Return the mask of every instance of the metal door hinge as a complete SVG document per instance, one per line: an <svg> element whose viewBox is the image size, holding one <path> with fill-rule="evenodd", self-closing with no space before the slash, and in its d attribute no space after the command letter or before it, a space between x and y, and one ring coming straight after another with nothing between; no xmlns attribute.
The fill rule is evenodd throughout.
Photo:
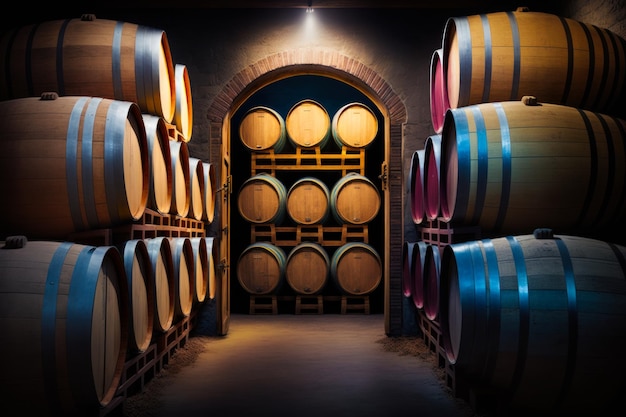
<svg viewBox="0 0 626 417"><path fill-rule="evenodd" d="M381 165L381 173L378 177L381 181L382 185L382 189L385 190L387 189L388 181L388 166L386 161L384 161Z"/></svg>
<svg viewBox="0 0 626 417"><path fill-rule="evenodd" d="M228 197L226 196L232 193L232 177L230 174L226 179L226 183L222 185L222 187L217 189L216 191L217 193L221 192L225 192L224 194L224 198Z"/></svg>

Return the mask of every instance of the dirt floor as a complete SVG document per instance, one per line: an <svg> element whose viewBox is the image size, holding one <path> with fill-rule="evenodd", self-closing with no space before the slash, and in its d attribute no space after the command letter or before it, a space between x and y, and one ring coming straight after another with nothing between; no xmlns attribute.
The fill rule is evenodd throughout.
<svg viewBox="0 0 626 417"><path fill-rule="evenodd" d="M143 392L128 396L123 405L123 415L127 417L159 417L163 415L163 407L168 405L164 402L170 394L172 384L180 383L181 378L187 380L188 376L182 376L181 372L185 373L192 368L198 359L209 354L215 341L215 337L199 336L191 336L183 348L177 350L160 372L147 383ZM387 337L382 334L376 341L375 351L396 353L399 357L414 358L419 358L419 362L411 360L412 363L418 362L431 370L435 377L428 377L428 384L434 385L439 395L431 395L431 397L443 397L447 404L443 409L451 406L456 408L455 415L464 416L478 416L464 400L455 398L450 389L446 386L444 369L439 367L436 354L430 351L420 336ZM389 398L389 401L403 401ZM189 416L188 412L180 415ZM278 414L274 417L283 417Z"/></svg>

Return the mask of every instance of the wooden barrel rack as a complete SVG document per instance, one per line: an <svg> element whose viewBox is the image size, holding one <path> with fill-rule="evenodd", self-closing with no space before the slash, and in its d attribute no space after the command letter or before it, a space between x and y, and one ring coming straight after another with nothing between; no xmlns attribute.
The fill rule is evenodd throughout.
<svg viewBox="0 0 626 417"><path fill-rule="evenodd" d="M149 347L143 352L128 358L125 364L115 398L106 406L99 410L98 416L114 415L119 412L126 398L132 395L143 392L147 383L159 373L175 354L178 349L182 349L188 341L196 316L197 311L193 311L191 315L173 324L171 328L166 332L154 335L153 340Z"/></svg>

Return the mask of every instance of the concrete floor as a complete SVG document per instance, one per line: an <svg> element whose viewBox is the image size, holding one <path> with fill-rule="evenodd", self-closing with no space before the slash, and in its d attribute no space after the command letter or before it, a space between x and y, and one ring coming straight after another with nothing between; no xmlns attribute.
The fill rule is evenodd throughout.
<svg viewBox="0 0 626 417"><path fill-rule="evenodd" d="M462 417L475 415L467 404L451 395L430 361L418 357L385 350L379 340L385 337L383 315L330 314L318 315L259 315L233 314L231 318L228 334L224 337L206 338L206 345L193 363L168 376L159 394L159 409L152 416L159 417L182 416L188 417L205 416L218 417L273 416L322 417L326 416L361 417L437 416Z"/></svg>

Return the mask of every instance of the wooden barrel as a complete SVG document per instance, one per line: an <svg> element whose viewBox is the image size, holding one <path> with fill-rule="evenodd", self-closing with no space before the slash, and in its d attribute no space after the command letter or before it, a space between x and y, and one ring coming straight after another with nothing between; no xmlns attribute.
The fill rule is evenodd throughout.
<svg viewBox="0 0 626 417"><path fill-rule="evenodd" d="M283 283L285 275L286 254L282 248L267 242L256 242L246 247L239 257L237 267L237 274L238 280L243 289L249 293L255 295L277 294Z"/></svg>
<svg viewBox="0 0 626 417"><path fill-rule="evenodd" d="M426 140L424 150L424 206L425 215L428 220L436 220L440 214L440 171L441 149L441 135L431 135Z"/></svg>
<svg viewBox="0 0 626 417"><path fill-rule="evenodd" d="M190 187L191 189L190 160L187 142L170 140L169 144L171 156L172 184L172 201L170 213L182 217L188 217L191 201Z"/></svg>
<svg viewBox="0 0 626 417"><path fill-rule="evenodd" d="M417 225L422 223L425 217L424 206L424 194L423 190L424 186L424 161L425 149L420 149L413 152L411 159L408 176L409 176L408 183L409 204L410 208L411 216L413 223Z"/></svg>
<svg viewBox="0 0 626 417"><path fill-rule="evenodd" d="M424 274L424 269L426 261L426 254L429 244L423 241L418 241L413 248L412 257L413 272L411 282L411 296L414 306L418 309L423 309L425 296L424 287L424 283L425 279Z"/></svg>
<svg viewBox="0 0 626 417"><path fill-rule="evenodd" d="M204 208L206 203L205 198L205 194L206 188L204 182L205 181L204 166L203 162L199 158L189 157L189 174L190 178L189 189L189 196L190 200L189 209L187 216L199 221L204 218Z"/></svg>
<svg viewBox="0 0 626 417"><path fill-rule="evenodd" d="M440 285L440 273L441 255L439 247L435 245L430 244L426 246L423 269L423 310L427 318L432 321L438 321L439 311Z"/></svg>
<svg viewBox="0 0 626 417"><path fill-rule="evenodd" d="M263 106L257 106L248 110L241 121L239 128L239 135L242 142L250 151L257 151L272 150L279 153L284 147L287 141L285 121L281 115L276 111L270 108Z"/></svg>
<svg viewBox="0 0 626 417"><path fill-rule="evenodd" d="M301 242L292 249L287 256L285 270L285 279L289 286L298 294L309 295L318 294L322 291L326 284L328 279L330 267L330 259L325 249L319 244L312 242Z"/></svg>
<svg viewBox="0 0 626 417"><path fill-rule="evenodd" d="M216 241L214 237L205 237L207 254L208 254L208 264L207 268L208 272L207 285L207 293L206 297L210 300L214 300L216 296L217 292L217 266L220 260L219 255L219 246Z"/></svg>
<svg viewBox="0 0 626 417"><path fill-rule="evenodd" d="M379 212L381 201L379 193L373 182L366 177L355 172L351 172L339 179L332 188L330 196L330 205L332 214L337 221L342 224L346 223L351 224L365 224L373 220Z"/></svg>
<svg viewBox="0 0 626 417"><path fill-rule="evenodd" d="M335 250L331 259L331 266L330 273L333 281L338 288L345 294L358 296L367 295L375 291L382 279L382 265L381 258L373 247L368 244L361 242L348 242Z"/></svg>
<svg viewBox="0 0 626 417"><path fill-rule="evenodd" d="M499 392L504 404L524 410L531 416L553 411L555 415L596 415L623 395L625 361L607 359L607 352L623 352L626 347L626 286L625 247L589 238L561 235L551 236L541 231L535 235L511 236L452 244L445 247L441 261L441 275L440 322L445 354L454 367L477 383Z"/></svg>
<svg viewBox="0 0 626 417"><path fill-rule="evenodd" d="M40 98L31 97L0 102L0 177L6 180L0 182L0 192L3 202L0 206L0 229L9 234L21 234L33 238L61 240L71 233L96 228L106 228L139 219L144 213L147 203L149 184L149 166L146 133L139 108L134 103L88 97L59 97L54 94L45 94Z"/></svg>
<svg viewBox="0 0 626 417"><path fill-rule="evenodd" d="M405 241L403 244L402 255L403 272L402 273L402 292L404 297L410 298L412 295L412 286L411 282L413 274L414 268L413 260L412 256L414 245L415 247L416 242Z"/></svg>
<svg viewBox="0 0 626 417"><path fill-rule="evenodd" d="M287 190L282 182L278 179L266 173L259 173L247 179L241 186L238 197L238 205L239 211L243 218L252 223L280 223L284 219L286 207Z"/></svg>
<svg viewBox="0 0 626 417"><path fill-rule="evenodd" d="M148 146L149 158L149 170L150 174L149 191L147 203L147 207L156 211L161 214L169 214L171 209L172 199L172 167L171 152L169 144L169 136L165 122L163 118L157 116L146 114L142 115L145 127Z"/></svg>
<svg viewBox="0 0 626 417"><path fill-rule="evenodd" d="M164 118L167 123L172 121L175 105L175 75L167 36L163 30L130 23L96 18L92 15L84 15L79 19L52 20L25 26L6 33L0 41L0 53L5 63L0 70L0 100L38 96L45 92L54 91L63 96L93 96L137 103L143 113L153 114Z"/></svg>
<svg viewBox="0 0 626 417"><path fill-rule="evenodd" d="M447 113L441 143L441 194L440 199L442 218L458 225L479 225L483 232L497 232L503 234L531 233L536 227L550 227L557 230L597 232L614 228L626 217L626 194L622 191L626 185L626 122L616 118L570 107L551 104L529 105L517 102L487 103L451 110Z"/></svg>
<svg viewBox="0 0 626 417"><path fill-rule="evenodd" d="M0 242L0 309L0 325L3 332L0 354L4 359L1 380L9 382L2 385L2 397L19 404L20 414L42 416L71 415L86 415L109 404L116 394L126 359L128 339L128 291L123 263L119 251L113 246L94 247L67 242L45 241L29 241L23 246L8 250L5 242Z"/></svg>
<svg viewBox="0 0 626 417"><path fill-rule="evenodd" d="M152 338L154 323L154 287L151 280L153 276L152 265L146 243L142 240L134 239L126 241L118 247L123 259L126 274L129 299L129 313L130 317L128 321L129 327L128 349L129 353L143 353L149 346Z"/></svg>
<svg viewBox="0 0 626 417"><path fill-rule="evenodd" d="M442 41L444 74L448 99L451 109L486 102L515 101L526 95L535 95L540 101L607 113L615 109L624 90L626 74L623 70L626 66L626 42L611 31L588 24L550 14L537 12L513 11L449 18L445 26Z"/></svg>
<svg viewBox="0 0 626 417"><path fill-rule="evenodd" d="M331 135L331 123L330 116L322 104L310 99L305 99L295 104L289 111L285 119L287 137L292 144L297 147L310 148L319 146L321 149L329 142Z"/></svg>
<svg viewBox="0 0 626 417"><path fill-rule="evenodd" d="M376 138L378 133L378 121L373 111L367 105L357 102L353 102L342 106L333 116L331 127L332 136L335 142L340 148L344 146L354 148L368 148Z"/></svg>
<svg viewBox="0 0 626 417"><path fill-rule="evenodd" d="M206 299L208 291L209 279L209 268L213 266L209 259L209 253L207 247L207 239L203 237L191 237L190 239L193 250L194 264L194 278L195 288L193 291L194 299L194 303L198 304L203 303Z"/></svg>
<svg viewBox="0 0 626 417"><path fill-rule="evenodd" d="M188 71L186 65L182 64L174 64L175 84L175 106L172 121L178 131L182 136L184 142L190 142L193 128L193 112L191 88Z"/></svg>
<svg viewBox="0 0 626 417"><path fill-rule="evenodd" d="M190 315L193 306L195 294L195 266L196 262L193 247L190 238L186 237L175 237L168 238L171 248L173 263L173 272L172 279L174 283L174 320L180 320Z"/></svg>
<svg viewBox="0 0 626 417"><path fill-rule="evenodd" d="M437 48L431 56L429 85L430 87L430 107L431 123L435 133L440 134L442 130L446 111L450 108L448 100L443 68L443 48Z"/></svg>
<svg viewBox="0 0 626 417"><path fill-rule="evenodd" d="M414 301L415 307L421 309L423 306L423 282L422 277L424 265L424 261L427 244L421 241L405 241L403 245L403 250L402 254L403 262L402 285L402 291L404 296Z"/></svg>
<svg viewBox="0 0 626 417"><path fill-rule="evenodd" d="M203 220L209 223L213 222L215 214L218 185L217 180L217 173L214 164L203 162L204 182L204 192L205 200L203 214L204 212Z"/></svg>
<svg viewBox="0 0 626 417"><path fill-rule="evenodd" d="M154 288L154 300L155 304L154 313L154 330L158 333L163 333L169 330L173 324L174 316L175 290L173 277L174 273L173 256L171 247L167 238L163 237L146 239L146 243L150 258L153 272L152 281Z"/></svg>
<svg viewBox="0 0 626 417"><path fill-rule="evenodd" d="M289 189L287 194L286 207L287 212L291 219L298 224L310 225L323 223L327 218L330 212L330 192L325 183L314 177L307 176L297 180Z"/></svg>

